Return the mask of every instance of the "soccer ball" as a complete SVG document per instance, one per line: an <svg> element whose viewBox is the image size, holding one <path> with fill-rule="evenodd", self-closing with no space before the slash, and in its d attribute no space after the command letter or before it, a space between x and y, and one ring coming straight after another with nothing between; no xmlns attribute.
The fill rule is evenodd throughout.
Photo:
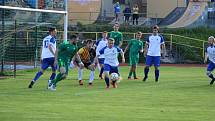
<svg viewBox="0 0 215 121"><path fill-rule="evenodd" d="M118 81L119 79L119 75L116 73L111 73L110 78L112 81Z"/></svg>

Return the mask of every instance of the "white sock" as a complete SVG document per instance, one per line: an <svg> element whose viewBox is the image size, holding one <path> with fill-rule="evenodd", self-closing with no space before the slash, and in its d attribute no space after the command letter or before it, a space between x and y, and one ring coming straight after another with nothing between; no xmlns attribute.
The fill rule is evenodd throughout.
<svg viewBox="0 0 215 121"><path fill-rule="evenodd" d="M71 61L70 66L71 69L74 69L75 67L74 63L72 62L74 61Z"/></svg>
<svg viewBox="0 0 215 121"><path fill-rule="evenodd" d="M78 80L82 80L83 70L83 69L78 68Z"/></svg>
<svg viewBox="0 0 215 121"><path fill-rule="evenodd" d="M90 71L90 78L89 83L92 83L94 80L94 75L95 71Z"/></svg>

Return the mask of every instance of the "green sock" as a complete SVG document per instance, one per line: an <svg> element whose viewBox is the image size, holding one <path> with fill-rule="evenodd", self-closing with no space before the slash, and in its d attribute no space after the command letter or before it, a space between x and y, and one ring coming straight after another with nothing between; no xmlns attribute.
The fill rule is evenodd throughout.
<svg viewBox="0 0 215 121"><path fill-rule="evenodd" d="M132 75L132 70L131 72L130 70L128 78L129 77L133 76Z"/></svg>
<svg viewBox="0 0 215 121"><path fill-rule="evenodd" d="M133 77L136 78L137 78L136 75L136 71L133 71Z"/></svg>
<svg viewBox="0 0 215 121"><path fill-rule="evenodd" d="M56 77L57 78L53 80L53 84L55 85L60 81L63 79L63 74L59 73Z"/></svg>

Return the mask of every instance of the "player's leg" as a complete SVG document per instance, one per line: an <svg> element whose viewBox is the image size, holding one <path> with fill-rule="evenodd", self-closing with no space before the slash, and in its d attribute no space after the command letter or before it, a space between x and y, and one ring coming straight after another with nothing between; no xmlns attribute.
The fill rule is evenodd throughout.
<svg viewBox="0 0 215 121"><path fill-rule="evenodd" d="M83 85L83 79L82 81L83 73L83 69L79 67L78 68L78 77L79 85Z"/></svg>
<svg viewBox="0 0 215 121"><path fill-rule="evenodd" d="M135 57L133 63L132 68L133 66L133 75L134 79L138 79L136 75L136 69L137 65L139 62L139 58Z"/></svg>
<svg viewBox="0 0 215 121"><path fill-rule="evenodd" d="M210 86L211 85L214 83L215 79L212 73L213 69L214 71L215 65L213 62L210 62L208 65L206 74L207 74L208 77L211 78Z"/></svg>
<svg viewBox="0 0 215 121"><path fill-rule="evenodd" d="M154 56L153 59L155 70L155 81L158 82L159 76L161 74L159 74L160 60L160 56Z"/></svg>
<svg viewBox="0 0 215 121"><path fill-rule="evenodd" d="M111 66L110 70L110 74L113 73L118 73L116 74L120 75L118 69L117 65L116 67ZM111 80L112 82L111 83L113 87L113 88L117 88L117 81Z"/></svg>
<svg viewBox="0 0 215 121"><path fill-rule="evenodd" d="M152 60L153 62L152 57L153 56L148 56L147 54L146 61L146 65L144 69L144 76L143 81L146 81L148 77L149 68L152 64Z"/></svg>
<svg viewBox="0 0 215 121"><path fill-rule="evenodd" d="M47 59L43 59L42 62L41 67L39 73L38 71L34 78L30 83L28 87L28 88L32 88L35 83L40 77L42 74L43 76L44 70L46 70L49 66Z"/></svg>
<svg viewBox="0 0 215 121"><path fill-rule="evenodd" d="M96 65L92 64L88 66L89 71L90 69L90 74L89 83L87 84L92 85L93 84L95 71L95 66Z"/></svg>
<svg viewBox="0 0 215 121"><path fill-rule="evenodd" d="M101 68L99 76L102 80L103 79L102 75L104 71L104 58L100 58L98 59L99 61L100 66L101 64Z"/></svg>
<svg viewBox="0 0 215 121"><path fill-rule="evenodd" d="M128 79L132 79L131 78L133 71L133 65L132 67L133 63L133 58L130 54L129 59L130 71L129 72Z"/></svg>
<svg viewBox="0 0 215 121"><path fill-rule="evenodd" d="M48 87L50 85L51 81L55 79L56 75L57 65L55 65L55 59L53 57L50 61L50 65L52 69L52 73L48 82Z"/></svg>
<svg viewBox="0 0 215 121"><path fill-rule="evenodd" d="M106 88L109 88L110 86L109 79L110 65L106 64L104 64L104 70L105 78Z"/></svg>

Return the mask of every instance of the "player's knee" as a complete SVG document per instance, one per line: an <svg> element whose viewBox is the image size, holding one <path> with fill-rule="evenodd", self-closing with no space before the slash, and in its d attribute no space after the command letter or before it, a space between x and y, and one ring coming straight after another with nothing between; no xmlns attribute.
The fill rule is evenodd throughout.
<svg viewBox="0 0 215 121"><path fill-rule="evenodd" d="M109 72L108 71L104 71L105 77L109 77Z"/></svg>
<svg viewBox="0 0 215 121"><path fill-rule="evenodd" d="M155 67L155 70L159 70L159 67Z"/></svg>
<svg viewBox="0 0 215 121"><path fill-rule="evenodd" d="M207 71L206 74L208 76L212 75L211 74L211 71Z"/></svg>
<svg viewBox="0 0 215 121"><path fill-rule="evenodd" d="M67 73L66 72L66 69L63 67L60 68L60 73L63 74Z"/></svg>

